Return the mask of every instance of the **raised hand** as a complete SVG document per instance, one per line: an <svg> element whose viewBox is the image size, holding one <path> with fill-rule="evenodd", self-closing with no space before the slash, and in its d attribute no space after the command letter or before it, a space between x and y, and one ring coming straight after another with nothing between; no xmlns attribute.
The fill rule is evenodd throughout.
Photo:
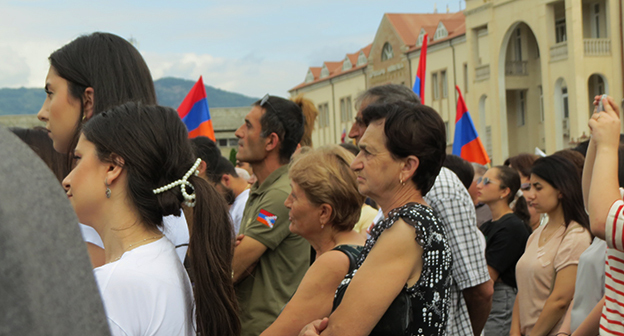
<svg viewBox="0 0 624 336"><path fill-rule="evenodd" d="M616 149L619 145L620 127L619 108L612 97L608 97L601 100L603 101L604 111L600 112L595 111L588 123L588 125L591 131L592 138L596 143L597 146L614 146ZM593 104L597 106L602 96L596 96Z"/></svg>

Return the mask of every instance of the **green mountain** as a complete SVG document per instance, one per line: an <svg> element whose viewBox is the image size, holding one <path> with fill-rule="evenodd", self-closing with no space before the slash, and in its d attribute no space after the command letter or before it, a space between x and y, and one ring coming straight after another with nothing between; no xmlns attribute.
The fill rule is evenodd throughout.
<svg viewBox="0 0 624 336"><path fill-rule="evenodd" d="M45 91L41 88L21 88L17 89L5 88L0 88L0 115L36 114L40 109L45 99ZM177 108L194 84L194 81L169 77L158 79L154 83L158 101L160 105ZM210 107L234 107L249 106L258 99L249 97L241 94L229 92L205 85L208 102Z"/></svg>
<svg viewBox="0 0 624 336"><path fill-rule="evenodd" d="M155 81L155 88L159 104L162 105L177 108L187 94L196 82L193 81L170 77L166 77ZM236 107L249 106L259 98L253 98L236 93L226 91L205 85L206 93L209 107Z"/></svg>

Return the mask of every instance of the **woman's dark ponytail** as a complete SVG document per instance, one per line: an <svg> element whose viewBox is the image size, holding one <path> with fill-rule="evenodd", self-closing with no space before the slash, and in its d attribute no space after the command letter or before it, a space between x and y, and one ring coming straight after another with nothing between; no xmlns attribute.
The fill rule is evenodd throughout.
<svg viewBox="0 0 624 336"><path fill-rule="evenodd" d="M528 209L528 205L526 199L521 194L516 200L515 204L513 208L513 213L520 219L530 228L530 218L531 216Z"/></svg>
<svg viewBox="0 0 624 336"><path fill-rule="evenodd" d="M231 336L238 336L242 329L237 315L238 309L232 280L233 236L233 229L225 200L209 183L196 176L190 176L189 181L195 187L196 203L193 209L193 223L189 246L189 254L191 271L195 294L197 331L199 335L206 336L216 335Z"/></svg>

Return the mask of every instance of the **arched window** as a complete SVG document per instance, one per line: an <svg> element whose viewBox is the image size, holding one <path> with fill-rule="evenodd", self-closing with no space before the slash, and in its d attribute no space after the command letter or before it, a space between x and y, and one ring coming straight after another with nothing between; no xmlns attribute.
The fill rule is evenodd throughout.
<svg viewBox="0 0 624 336"><path fill-rule="evenodd" d="M383 47L382 50L381 60L384 61L388 60L394 57L392 46L387 42L386 42Z"/></svg>

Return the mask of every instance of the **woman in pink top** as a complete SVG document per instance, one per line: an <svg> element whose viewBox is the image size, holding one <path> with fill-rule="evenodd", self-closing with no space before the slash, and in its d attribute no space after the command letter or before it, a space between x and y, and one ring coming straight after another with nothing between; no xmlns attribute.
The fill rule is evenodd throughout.
<svg viewBox="0 0 624 336"><path fill-rule="evenodd" d="M589 231L589 219L584 209L580 177L574 165L567 159L557 156L549 156L535 161L530 176L531 189L527 199L539 213L547 213L549 219L547 224L536 229L528 240L525 252L518 262L516 268L518 292L514 307L510 336L526 335L537 336L555 335L561 324L564 315L574 295L576 274L579 257L592 241Z"/></svg>

